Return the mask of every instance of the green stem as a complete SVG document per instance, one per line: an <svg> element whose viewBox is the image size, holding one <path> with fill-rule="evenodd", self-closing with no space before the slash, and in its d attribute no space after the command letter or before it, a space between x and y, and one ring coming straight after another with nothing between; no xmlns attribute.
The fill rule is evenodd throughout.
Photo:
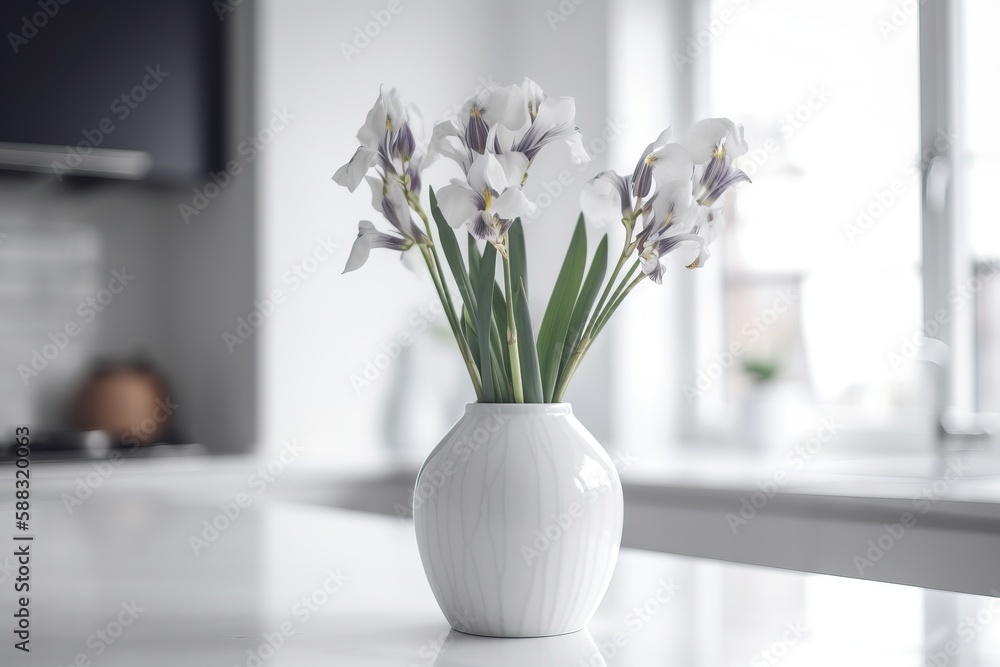
<svg viewBox="0 0 1000 667"><path fill-rule="evenodd" d="M467 367L478 401L483 401L482 379L465 337L461 330L460 325L454 313L451 309L450 298L446 287L442 282L434 262L433 254L428 250L427 246L421 246L421 251L440 299L444 303L447 297L448 303L445 307L446 315L464 361Z"/></svg>
<svg viewBox="0 0 1000 667"><path fill-rule="evenodd" d="M571 377L587 352L593 339L593 333L601 314L601 310L606 303L617 278L634 247L632 240L632 224L627 220L622 220L625 224L625 242L622 247L622 251L601 296L594 309L580 339L559 376L551 399L556 402L561 400Z"/></svg>
<svg viewBox="0 0 1000 667"><path fill-rule="evenodd" d="M502 402L511 402L513 391L511 385L511 379L507 374L505 368L504 359L502 355L502 347L503 343L495 320L491 322L490 332L491 346L491 356L495 348L497 357L495 360L497 364L494 373L494 379L499 380L500 390L498 396L501 397Z"/></svg>
<svg viewBox="0 0 1000 667"><path fill-rule="evenodd" d="M504 273L507 311L507 331L510 356L511 377L515 403L524 403L523 386L520 365L518 343L514 313L514 302L515 294L512 286L510 265L508 253L502 253ZM507 243L506 237L503 242Z"/></svg>
<svg viewBox="0 0 1000 667"><path fill-rule="evenodd" d="M436 267L441 267L443 265L437 252L431 227L427 216L420 205L419 198L415 197L411 197L411 205L423 221L428 237L431 242L429 246ZM446 309L451 313L451 317L457 322L458 318L450 292L447 287L443 274L438 277L442 287L441 291L443 295ZM471 309L471 303L468 307ZM464 335L462 339L464 342Z"/></svg>
<svg viewBox="0 0 1000 667"><path fill-rule="evenodd" d="M625 240L622 252L607 284L594 310L590 321L585 330L585 334L591 331L596 320L596 315L600 313L602 308L607 300L610 292L618 275L625 263L631 251L631 228L626 226L626 231Z"/></svg>
<svg viewBox="0 0 1000 667"><path fill-rule="evenodd" d="M591 338L585 334L568 360L566 365L561 374L558 382L554 390L552 401L555 403L561 402L570 381L583 358L589 348Z"/></svg>
<svg viewBox="0 0 1000 667"><path fill-rule="evenodd" d="M477 397L479 401L483 400L483 393L481 376L466 339L462 331L452 298L443 276L436 268L442 265L437 252L431 227L429 220L420 203L418 196L408 192L407 199L410 205L422 220L430 243L422 247L423 254L435 286L463 358L468 368Z"/></svg>
<svg viewBox="0 0 1000 667"><path fill-rule="evenodd" d="M594 331L602 313L602 309L607 301L617 278L621 270L634 248L632 236L634 222L625 220L626 233L622 251L615 267L583 333L579 342L567 362L559 377L553 395L553 402L559 402L568 386L569 382L583 358L595 336ZM615 291L616 296L621 287Z"/></svg>
<svg viewBox="0 0 1000 667"><path fill-rule="evenodd" d="M436 264L440 267L441 263L437 253L432 230L432 227L426 214L423 210L417 195L410 193L407 197L411 207L416 212L423 222L427 235L431 242L429 245Z"/></svg>
<svg viewBox="0 0 1000 667"><path fill-rule="evenodd" d="M630 292L647 277L643 274L639 274L625 287L623 287L628 279L635 270L635 264L626 274L606 310L595 321L594 331L585 333L577 347L569 359L553 394L553 402L560 402L567 388L569 383L592 343L601 332L608 321Z"/></svg>
<svg viewBox="0 0 1000 667"><path fill-rule="evenodd" d="M646 274L640 273L628 285L610 304L607 311L598 324L593 335L593 340L598 336L624 300L633 289L647 278Z"/></svg>
<svg viewBox="0 0 1000 667"><path fill-rule="evenodd" d="M605 311L596 313L593 321L593 326L590 332L592 338L596 337L596 331L601 322L606 320L606 316L611 317L607 312L628 284L631 279L640 266L639 260L636 260L623 277L617 288L613 292L609 303Z"/></svg>

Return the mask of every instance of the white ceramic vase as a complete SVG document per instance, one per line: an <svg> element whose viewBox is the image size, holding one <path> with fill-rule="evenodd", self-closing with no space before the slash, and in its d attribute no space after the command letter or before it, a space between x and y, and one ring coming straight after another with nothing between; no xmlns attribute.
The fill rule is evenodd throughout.
<svg viewBox="0 0 1000 667"><path fill-rule="evenodd" d="M434 596L452 628L465 633L497 637L534 637L564 634L583 629L591 619L608 586L617 559L623 524L623 500L620 480L612 460L574 416L570 404L469 404L464 415L431 453L419 472L414 492L413 509L418 548Z"/></svg>

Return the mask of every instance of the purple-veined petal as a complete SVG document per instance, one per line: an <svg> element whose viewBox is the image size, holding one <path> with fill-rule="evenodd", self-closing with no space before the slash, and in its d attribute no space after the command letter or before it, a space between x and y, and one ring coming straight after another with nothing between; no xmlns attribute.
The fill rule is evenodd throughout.
<svg viewBox="0 0 1000 667"><path fill-rule="evenodd" d="M439 123L434 127L428 151L431 156L439 156L451 159L461 166L466 173L471 163L471 155L463 137L461 128L453 119Z"/></svg>
<svg viewBox="0 0 1000 667"><path fill-rule="evenodd" d="M418 147L423 146L425 141L424 122L423 116L418 107L413 103L408 103L405 108L406 118L406 123L409 127L413 137Z"/></svg>
<svg viewBox="0 0 1000 667"><path fill-rule="evenodd" d="M621 212L623 217L631 211L632 205L630 194L630 180L628 176L623 176L612 171L605 171L597 175L596 179L605 181L612 184L619 197Z"/></svg>
<svg viewBox="0 0 1000 667"><path fill-rule="evenodd" d="M385 103L386 97L384 85L382 85L377 100L368 113L365 122L357 133L357 139L361 146L374 150L382 141L385 135L387 119L387 115Z"/></svg>
<svg viewBox="0 0 1000 667"><path fill-rule="evenodd" d="M400 183L388 183L384 189L384 196L382 202L382 212L392 225L401 233L404 238L416 240L421 240L421 232L413 221L405 194Z"/></svg>
<svg viewBox="0 0 1000 667"><path fill-rule="evenodd" d="M458 137L461 133L461 129L455 120L446 120L436 123L432 130L432 134L430 144L430 152L438 152L438 148L439 144L443 143L446 138L453 137Z"/></svg>
<svg viewBox="0 0 1000 667"><path fill-rule="evenodd" d="M713 182L703 178L701 186L702 196L697 200L701 205L710 207L731 187L737 183L742 182L750 182L749 177L741 170L735 168L730 165L724 165L723 169L715 175L716 180ZM718 160L713 159L709 164L714 165L722 160Z"/></svg>
<svg viewBox="0 0 1000 667"><path fill-rule="evenodd" d="M532 80L526 77L522 81L520 85L525 102L527 106L530 119L534 120L537 115L539 107L546 96L540 86Z"/></svg>
<svg viewBox="0 0 1000 667"><path fill-rule="evenodd" d="M649 233L660 236L668 227L676 231L688 231L697 221L696 213L691 191L691 181L684 180L667 183L658 186L657 194L652 204L653 220L647 227Z"/></svg>
<svg viewBox="0 0 1000 667"><path fill-rule="evenodd" d="M603 227L617 224L631 212L631 197L629 191L629 179L611 171L605 171L586 183L581 193L580 204L585 220L594 226Z"/></svg>
<svg viewBox="0 0 1000 667"><path fill-rule="evenodd" d="M407 110L397 89L393 88L387 91L382 84L377 100L367 115L365 123L359 130L357 136L359 143L366 148L375 149L384 139L387 131L392 132L398 131L407 120Z"/></svg>
<svg viewBox="0 0 1000 667"><path fill-rule="evenodd" d="M718 145L723 142L734 126L731 120L724 118L708 118L697 122L689 129L680 143L688 150L696 164L703 164L712 158Z"/></svg>
<svg viewBox="0 0 1000 667"><path fill-rule="evenodd" d="M479 240L491 241L496 239L496 234L493 225L493 220L492 215L483 211L478 211L469 222L468 229L469 233L474 237Z"/></svg>
<svg viewBox="0 0 1000 667"><path fill-rule="evenodd" d="M695 259L685 265L689 269L696 269L704 266L710 256L710 252L707 243L698 246L697 256Z"/></svg>
<svg viewBox="0 0 1000 667"><path fill-rule="evenodd" d="M467 223L471 225L474 217L478 215L480 209L477 194L458 179L453 179L450 185L445 186L436 192L437 201L442 214L452 228L458 228Z"/></svg>
<svg viewBox="0 0 1000 667"><path fill-rule="evenodd" d="M679 234L658 239L656 243L657 254L661 257L672 253L675 260L692 269L703 265L709 255L705 239L696 234Z"/></svg>
<svg viewBox="0 0 1000 667"><path fill-rule="evenodd" d="M647 161L651 166L652 176L658 185L674 181L690 181L693 175L694 167L694 161L689 151L679 144L667 144L657 148L647 157Z"/></svg>
<svg viewBox="0 0 1000 667"><path fill-rule="evenodd" d="M491 137L490 148L492 152L499 154L504 154L514 152L514 147L518 140L518 132L499 124L491 128Z"/></svg>
<svg viewBox="0 0 1000 667"><path fill-rule="evenodd" d="M464 137L466 146L475 153L481 153L485 152L490 129L484 117L484 110L478 106L474 106L471 110L466 122L465 133Z"/></svg>
<svg viewBox="0 0 1000 667"><path fill-rule="evenodd" d="M583 138L578 130L566 136L565 142L570 149L571 160L576 164L582 164L589 163L591 159L583 144Z"/></svg>
<svg viewBox="0 0 1000 667"><path fill-rule="evenodd" d="M736 124L730 132L725 141L725 146L726 152L730 159L734 159L742 156L748 152L748 145L744 138L744 129L742 124Z"/></svg>
<svg viewBox="0 0 1000 667"><path fill-rule="evenodd" d="M640 256L640 267L642 272L654 282L658 284L662 284L662 278L666 269L656 256Z"/></svg>
<svg viewBox="0 0 1000 667"><path fill-rule="evenodd" d="M365 180L368 184L371 190L372 198L371 204L374 209L380 213L383 213L382 201L385 195L385 184L380 177L365 176Z"/></svg>
<svg viewBox="0 0 1000 667"><path fill-rule="evenodd" d="M575 100L571 97L546 97L539 107L538 114L525 133L517 139L514 149L526 154L532 161L543 146L562 137L572 149L574 161L584 162L590 159L582 145L582 139L578 142L576 138L580 133L575 121Z"/></svg>
<svg viewBox="0 0 1000 667"><path fill-rule="evenodd" d="M697 221L691 232L695 233L705 239L706 244L713 242L721 233L724 229L725 225L725 219L721 210L699 206L697 208L698 212Z"/></svg>
<svg viewBox="0 0 1000 667"><path fill-rule="evenodd" d="M632 176L633 195L639 200L649 194L652 186L652 169L646 158L638 163Z"/></svg>
<svg viewBox="0 0 1000 667"><path fill-rule="evenodd" d="M496 156L491 153L487 153L476 157L469 170L468 177L469 185L474 192L480 194L489 191L499 193L509 186L504 170Z"/></svg>
<svg viewBox="0 0 1000 667"><path fill-rule="evenodd" d="M489 152L494 154L494 155L506 153L507 151L502 150L498 137L498 131L502 126L498 124L488 129L486 140L484 146L484 152Z"/></svg>
<svg viewBox="0 0 1000 667"><path fill-rule="evenodd" d="M359 233L354 243L343 273L355 271L366 263L373 248L380 248L406 252L414 245L414 241L378 231L372 222L363 219L359 224Z"/></svg>
<svg viewBox="0 0 1000 667"><path fill-rule="evenodd" d="M496 221L496 232L497 236L496 240L499 241L503 235L507 234L509 230L513 224L513 219L500 219Z"/></svg>
<svg viewBox="0 0 1000 667"><path fill-rule="evenodd" d="M632 188L633 196L640 199L649 194L652 184L652 167L653 161L650 157L653 151L664 146L671 133L671 128L669 127L661 132L655 140L646 146L632 173Z"/></svg>
<svg viewBox="0 0 1000 667"><path fill-rule="evenodd" d="M359 224L359 232L352 247L351 251L343 272L346 273L354 271L358 269L366 263L369 256L372 245L372 234L376 231L374 225L370 221L362 220Z"/></svg>
<svg viewBox="0 0 1000 667"><path fill-rule="evenodd" d="M529 166L529 160L525 154L518 152L495 154L494 156L504 175L503 181L507 186L514 187L519 187L523 181ZM493 188L499 192L502 190L497 187Z"/></svg>
<svg viewBox="0 0 1000 667"><path fill-rule="evenodd" d="M537 209L535 205L527 199L522 190L519 186L513 186L506 189L493 203L489 211L504 220L511 220L517 217L524 216L534 215Z"/></svg>
<svg viewBox="0 0 1000 667"><path fill-rule="evenodd" d="M406 174L410 179L410 191L419 193L421 190L421 170L426 164L422 156L412 159L409 163L406 170Z"/></svg>
<svg viewBox="0 0 1000 667"><path fill-rule="evenodd" d="M632 175L632 190L633 194L637 199L641 199L648 195L652 186L652 168L648 156L638 163Z"/></svg>
<svg viewBox="0 0 1000 667"><path fill-rule="evenodd" d="M642 161L658 148L666 145L671 135L672 131L672 127L668 127L662 131L658 137L645 148L642 154Z"/></svg>
<svg viewBox="0 0 1000 667"><path fill-rule="evenodd" d="M543 130L568 124L575 124L575 98L567 96L561 97L546 97L540 105L535 121Z"/></svg>
<svg viewBox="0 0 1000 667"><path fill-rule="evenodd" d="M386 174L399 175L399 169L397 169L397 163L402 163L398 160L395 160L390 153L390 148L387 142L389 138L387 135L386 140L380 143L377 150L377 164Z"/></svg>
<svg viewBox="0 0 1000 667"><path fill-rule="evenodd" d="M478 98L483 109L485 124L489 127L499 124L513 130L517 130L527 126L531 121L523 92L519 86L511 85L507 86L492 86L483 91Z"/></svg>
<svg viewBox="0 0 1000 667"><path fill-rule="evenodd" d="M356 151L347 164L338 169L333 178L336 183L349 189L349 191L354 192L366 174L376 162L377 156L376 151L361 145Z"/></svg>
<svg viewBox="0 0 1000 667"><path fill-rule="evenodd" d="M669 138L672 129L669 127L659 134L658 137L645 148L633 171L632 178L632 183L633 195L640 199L646 196L650 191L652 183L652 168L653 160L649 158L655 150L664 146Z"/></svg>
<svg viewBox="0 0 1000 667"><path fill-rule="evenodd" d="M408 123L404 123L399 130L393 133L392 138L391 155L407 163L416 151L416 142L411 129Z"/></svg>
<svg viewBox="0 0 1000 667"><path fill-rule="evenodd" d="M386 233L375 231L371 236L371 247L391 250L402 251L410 248L414 245L412 241L400 238Z"/></svg>
<svg viewBox="0 0 1000 667"><path fill-rule="evenodd" d="M407 113L406 106L400 94L396 88L392 88L386 93L383 85L381 91L385 112L385 119L386 129L390 131L397 131L406 121Z"/></svg>

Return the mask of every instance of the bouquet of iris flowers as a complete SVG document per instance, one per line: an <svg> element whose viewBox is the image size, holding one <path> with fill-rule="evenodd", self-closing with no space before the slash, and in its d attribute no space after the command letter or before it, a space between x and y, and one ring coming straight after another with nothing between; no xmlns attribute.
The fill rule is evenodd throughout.
<svg viewBox="0 0 1000 667"><path fill-rule="evenodd" d="M547 96L535 82L526 78L520 85L487 87L466 102L456 118L437 123L428 142L424 143L419 111L404 103L396 89L382 90L357 135L360 146L333 179L353 192L364 180L371 189L373 207L388 225L362 220L344 272L352 272L365 264L373 247L398 251L405 265L416 270L423 264L431 277L480 403L559 403L586 353L628 295L643 282L662 283L668 258L691 269L705 265L709 246L723 227L722 196L733 185L750 179L733 162L747 152L742 126L722 117L700 120L673 144L669 127L644 149L631 173L602 172L588 182L581 193L581 213L536 335L528 310L527 248L520 218L536 211L524 190L533 160L549 144L565 142L575 162L589 161L576 120L574 98ZM622 224L625 231L623 247L613 267L610 263L607 233L590 256L588 252L586 225ZM425 201L421 172L435 159L452 160L463 174L437 190L428 187Z"/></svg>

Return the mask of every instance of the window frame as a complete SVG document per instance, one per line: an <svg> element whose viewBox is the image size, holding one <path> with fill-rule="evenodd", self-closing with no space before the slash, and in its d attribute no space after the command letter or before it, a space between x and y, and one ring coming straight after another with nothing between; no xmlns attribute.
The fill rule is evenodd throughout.
<svg viewBox="0 0 1000 667"><path fill-rule="evenodd" d="M976 305L974 295L967 304L954 295L966 293L980 266L972 252L969 226L962 224L962 173L961 118L958 107L961 96L959 36L962 3L945 0L927 0L919 3L918 20L920 203L922 333L926 339L918 358L924 362L920 378L931 395L930 433L920 441L940 451L950 445L949 437L985 435L980 426L977 397L978 378ZM696 309L718 308L709 292L726 288L726 278L713 281L699 279L676 286L679 306L699 313L688 325L679 327L678 340L683 346L725 345L724 336L705 323L712 321L725 326L725 314L707 317ZM720 430L717 411L707 410L703 400L693 408L682 395L678 397L676 434L683 442L729 439L725 425ZM902 411L897 431L886 431L886 440L895 442L886 449L916 453L927 452L925 447L901 447L899 441L913 439L913 415ZM702 59L693 67L690 94L695 112L706 100L707 59ZM690 26L702 25L711 16L711 0L688 0ZM696 355L686 355L677 366L679 384L693 386L697 379ZM856 434L866 448L877 438L866 432Z"/></svg>

